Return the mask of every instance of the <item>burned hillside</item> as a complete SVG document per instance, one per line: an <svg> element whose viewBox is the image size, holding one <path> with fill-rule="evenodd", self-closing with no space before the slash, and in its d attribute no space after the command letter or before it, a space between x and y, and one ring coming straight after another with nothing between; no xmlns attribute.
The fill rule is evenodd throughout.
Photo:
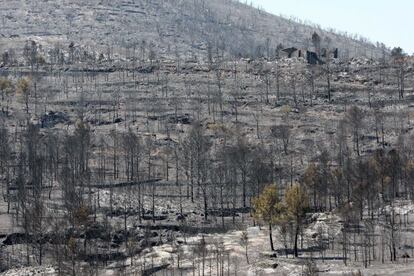
<svg viewBox="0 0 414 276"><path fill-rule="evenodd" d="M0 271L6 275L265 275L409 274L414 268L409 261L413 254L413 164L414 60L399 48L388 49L282 19L233 1L71 1L66 5L48 1L22 1L1 2L1 15L6 15L0 34L0 180L2 195L0 202ZM58 16L64 23L50 24ZM55 9L50 18L43 15ZM287 31L275 35L279 28Z"/></svg>

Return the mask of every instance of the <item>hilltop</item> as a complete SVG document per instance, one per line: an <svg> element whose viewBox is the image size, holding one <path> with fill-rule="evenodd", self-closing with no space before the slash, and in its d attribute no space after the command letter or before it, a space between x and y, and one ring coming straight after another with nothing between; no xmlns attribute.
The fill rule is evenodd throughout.
<svg viewBox="0 0 414 276"><path fill-rule="evenodd" d="M111 1L107 0L33 1L8 0L1 2L0 17L2 17L0 33L1 40L0 47L6 50L12 46L21 45L27 40L34 40L46 47L61 47L65 49L72 43L108 56L130 57L133 53L143 55L146 50L159 59L175 57L179 56L184 59L206 59L209 50L235 57L271 57L280 43L283 47L310 48L312 33L317 32L322 38L322 44L328 48L339 48L342 56L352 57L356 56L379 57L383 51L370 43L298 23L288 19L273 15L236 1L208 0L154 0L150 1L142 0L131 1L123 0Z"/></svg>

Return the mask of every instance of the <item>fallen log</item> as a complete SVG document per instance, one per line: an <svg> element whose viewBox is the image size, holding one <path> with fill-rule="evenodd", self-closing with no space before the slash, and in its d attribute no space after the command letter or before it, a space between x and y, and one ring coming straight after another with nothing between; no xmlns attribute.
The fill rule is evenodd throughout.
<svg viewBox="0 0 414 276"><path fill-rule="evenodd" d="M154 179L142 181L136 181L126 182L116 183L104 184L92 185L92 188L102 189L113 188L119 188L133 186L145 184L149 184L158 182L162 180L162 179L158 178L160 179Z"/></svg>

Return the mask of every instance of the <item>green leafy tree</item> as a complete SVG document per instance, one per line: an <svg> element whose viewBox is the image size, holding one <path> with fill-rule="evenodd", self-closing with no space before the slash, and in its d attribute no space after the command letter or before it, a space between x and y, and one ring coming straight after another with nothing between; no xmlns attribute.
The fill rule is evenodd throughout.
<svg viewBox="0 0 414 276"><path fill-rule="evenodd" d="M272 233L272 225L278 222L283 216L283 207L281 202L279 198L277 186L274 184L266 187L263 191L258 197L253 199L254 212L253 215L256 219L264 222L269 225L269 238L272 252L274 249Z"/></svg>
<svg viewBox="0 0 414 276"><path fill-rule="evenodd" d="M303 227L305 218L306 212L309 206L309 202L307 193L304 188L296 184L286 190L285 195L285 205L288 219L295 224L295 236L294 251L295 257L298 257L298 236L302 227Z"/></svg>

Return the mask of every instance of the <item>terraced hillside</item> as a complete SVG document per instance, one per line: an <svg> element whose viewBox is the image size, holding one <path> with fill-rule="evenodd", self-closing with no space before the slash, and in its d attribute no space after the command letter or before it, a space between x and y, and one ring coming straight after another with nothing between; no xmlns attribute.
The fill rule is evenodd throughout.
<svg viewBox="0 0 414 276"><path fill-rule="evenodd" d="M0 274L9 275L330 275L411 275L414 225L414 59L395 48L389 56L372 45L274 16L235 1L165 0L142 1L78 0L34 1L0 0L0 181ZM313 32L318 32L323 47L339 48L340 57L320 56L323 62L312 64L302 57L276 56L279 43L287 47L308 48Z"/></svg>
<svg viewBox="0 0 414 276"><path fill-rule="evenodd" d="M348 56L382 56L381 50L368 43L303 25L253 8L235 1L206 0L137 0L133 1L121 0L114 1L104 0L39 1L23 0L0 0L0 15L2 19L0 31L0 46L6 49L13 45L22 45L28 38L40 42L46 47L51 47L56 44L60 44L66 49L72 41L78 46L115 56L131 56L133 51L140 52L140 48L151 48L157 57L174 57L178 55L184 58L196 58L207 59L209 49L237 56L253 57L274 55L275 48L280 44L286 47L306 48L311 46L311 34L316 31L324 38L322 42L325 47L340 48L341 54Z"/></svg>

